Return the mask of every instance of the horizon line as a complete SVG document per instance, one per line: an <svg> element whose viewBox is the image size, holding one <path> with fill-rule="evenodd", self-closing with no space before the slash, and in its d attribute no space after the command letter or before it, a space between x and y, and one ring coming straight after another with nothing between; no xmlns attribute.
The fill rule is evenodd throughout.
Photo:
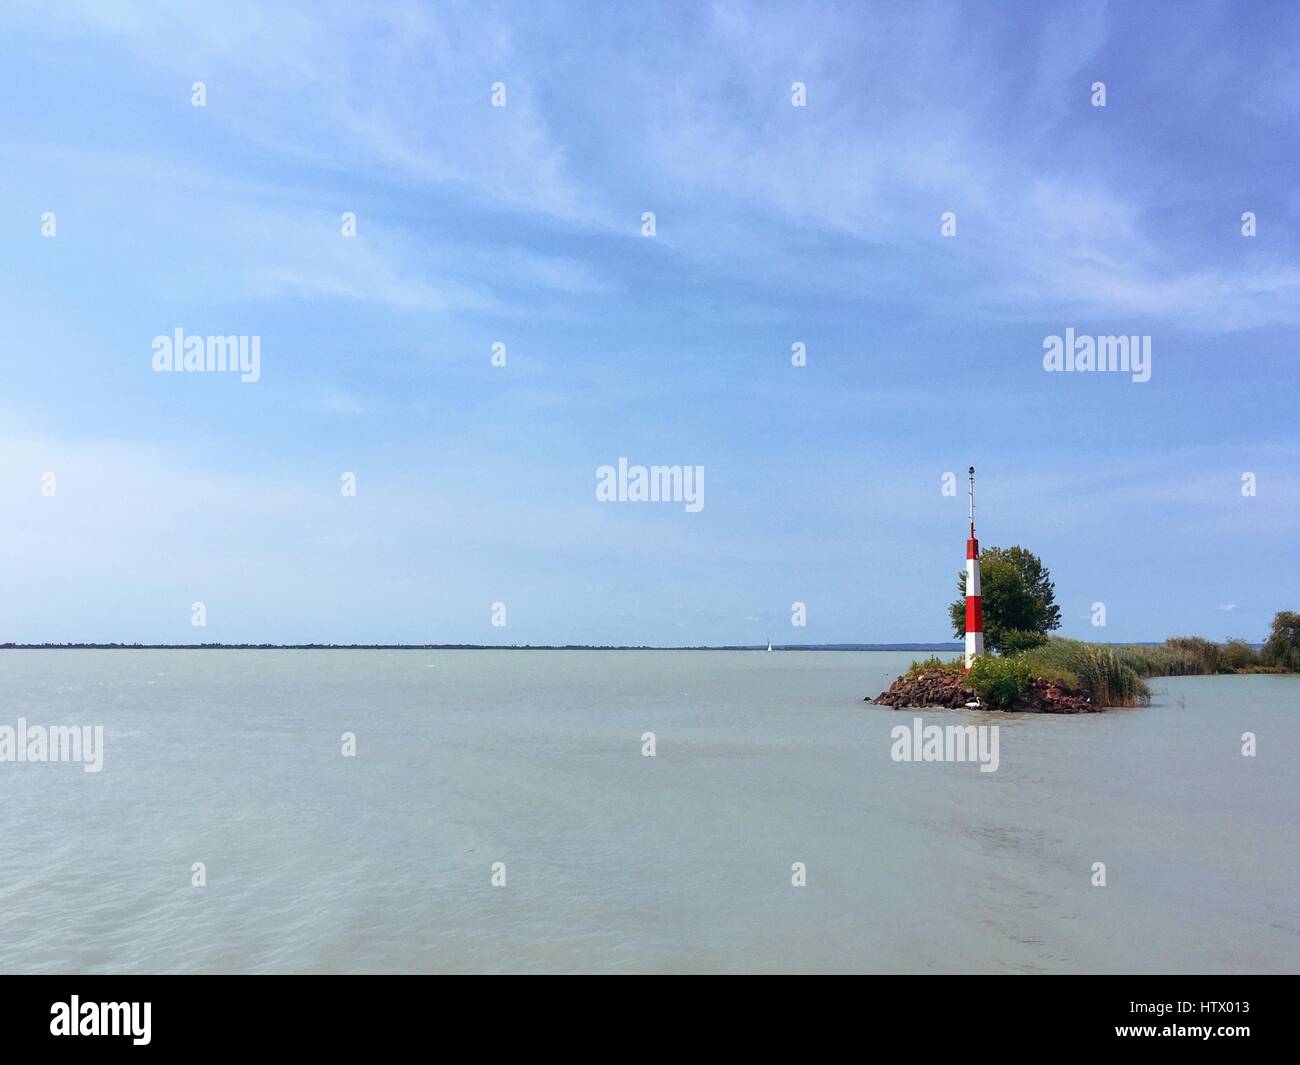
<svg viewBox="0 0 1300 1065"><path fill-rule="evenodd" d="M632 645L568 644L395 643L231 643L221 642L199 643L135 643L74 641L31 643L10 642L0 643L0 650L115 649L217 650L291 650L605 650L751 650L766 651L768 644ZM913 642L883 644L843 643L771 645L773 650L961 650L959 643Z"/></svg>
<svg viewBox="0 0 1300 1065"><path fill-rule="evenodd" d="M91 649L114 650L506 650L529 651L552 650L608 651L767 651L767 644L634 645L564 644L384 643L176 643L54 642L32 643L0 642L0 650L82 650ZM771 644L772 651L946 651L960 654L965 646L958 642L901 642L884 643ZM1166 641L1124 641L1116 646L1157 646Z"/></svg>

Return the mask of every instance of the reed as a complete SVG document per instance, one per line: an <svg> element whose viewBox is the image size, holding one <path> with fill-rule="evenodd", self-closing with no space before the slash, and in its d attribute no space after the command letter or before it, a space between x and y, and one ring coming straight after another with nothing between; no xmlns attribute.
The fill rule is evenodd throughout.
<svg viewBox="0 0 1300 1065"><path fill-rule="evenodd" d="M1122 707L1148 705L1151 693L1143 678L1156 677L1268 671L1270 666L1261 664L1261 655L1244 640L1230 640L1221 645L1200 637L1175 637L1158 646L1102 644L1052 637L1043 645L1015 656L1029 665L1036 675L1056 677L1066 682L1084 687L1099 705Z"/></svg>
<svg viewBox="0 0 1300 1065"><path fill-rule="evenodd" d="M1105 645L1054 637L1042 646L1016 656L1028 666L1035 676L1054 677L1069 685L1086 689L1094 702L1100 706L1127 707L1149 705L1150 689L1143 680L1144 676L1174 674L1162 672L1165 667L1177 668L1174 659L1141 654L1148 649L1117 645ZM1157 667L1161 672L1150 672Z"/></svg>
<svg viewBox="0 0 1300 1065"><path fill-rule="evenodd" d="M1026 668L1033 677L1055 678L1072 687L1084 689L1098 706L1128 707L1149 705L1151 694L1145 678L1229 673L1300 672L1300 614L1283 612L1274 619L1273 632L1261 652L1241 639L1231 639L1221 644L1196 636L1173 637L1161 645L1101 644L1052 636L1038 645L998 657L1016 665L1016 677ZM962 658L946 662L935 656L911 664L909 675L931 670L963 672Z"/></svg>

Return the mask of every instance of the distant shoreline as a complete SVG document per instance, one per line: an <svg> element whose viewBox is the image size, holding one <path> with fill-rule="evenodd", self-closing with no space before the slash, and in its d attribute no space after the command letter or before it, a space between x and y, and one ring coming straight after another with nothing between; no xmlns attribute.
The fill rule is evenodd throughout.
<svg viewBox="0 0 1300 1065"><path fill-rule="evenodd" d="M0 643L0 650L337 650L533 650L600 651L767 651L766 644L752 645L697 645L693 646L623 645L491 645L469 644L238 644L216 643L189 644L59 643ZM774 645L772 651L937 651L960 652L964 645L957 643L905 643L901 644L838 644Z"/></svg>
<svg viewBox="0 0 1300 1065"><path fill-rule="evenodd" d="M0 650L339 650L500 650L541 651L546 650L589 651L766 651L766 645L541 645L431 644L323 644L319 643L281 644L260 643L252 644L207 643L199 644L89 643L14 643L0 643ZM872 651L905 652L923 651L961 653L965 645L954 643L839 644L772 645L772 651ZM1113 646L1161 646L1161 641L1133 641Z"/></svg>

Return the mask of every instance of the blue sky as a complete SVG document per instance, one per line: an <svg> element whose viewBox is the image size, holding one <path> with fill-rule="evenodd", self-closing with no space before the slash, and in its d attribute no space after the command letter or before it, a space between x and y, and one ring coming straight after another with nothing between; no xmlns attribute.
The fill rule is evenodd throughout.
<svg viewBox="0 0 1300 1065"><path fill-rule="evenodd" d="M1300 15L1292 4L664 4L651 11L606 4L324 5L16 4L3 10L0 256L0 640L670 643L924 641L950 638L945 612L964 558L965 497L941 494L943 473L977 466L981 540L1036 550L1054 573L1066 635L1126 641L1187 633L1261 639L1275 610L1300 608L1297 340L1300 335L1300 68L1293 59ZM1152 378L1044 372L1043 339L1065 331L1152 336ZM152 337L185 332L261 337L261 379L152 372ZM618 460L705 467L705 507L597 502L595 469ZM357 236L340 235L342 212L356 212ZM506 603L507 627L491 626L491 603ZM1092 603L1106 603L1107 627L1089 624ZM206 604L207 627L191 626L191 603ZM1256 212L1258 235L1242 236L1242 212ZM340 494L341 473L356 473L357 496ZM794 602L806 603L807 627L790 626ZM791 106L793 82L807 85L807 107ZM956 213L957 236L940 235L944 211ZM792 343L807 345L807 366L791 366ZM507 344L507 366L489 363L495 341ZM506 84L506 107L491 106L492 83ZM57 235L41 236L42 213L55 212Z"/></svg>

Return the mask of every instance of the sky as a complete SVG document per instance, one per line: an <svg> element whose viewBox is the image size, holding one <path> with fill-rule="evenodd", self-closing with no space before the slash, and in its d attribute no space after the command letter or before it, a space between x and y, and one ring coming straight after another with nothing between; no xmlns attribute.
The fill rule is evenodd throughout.
<svg viewBox="0 0 1300 1065"><path fill-rule="evenodd" d="M966 534L965 468L977 467L977 530L984 545L1020 544L1039 554L1055 579L1064 636L1127 642L1185 634L1262 640L1276 610L1300 608L1300 391L1299 9L1288 3L1000 4L122 4L98 2L3 5L0 130L0 641L581 643L670 645L946 641ZM154 371L154 337L184 334L259 337L260 375ZM1044 341L1073 334L1150 336L1150 376L1045 370ZM597 498L598 468L619 462L704 468L703 506Z"/></svg>

